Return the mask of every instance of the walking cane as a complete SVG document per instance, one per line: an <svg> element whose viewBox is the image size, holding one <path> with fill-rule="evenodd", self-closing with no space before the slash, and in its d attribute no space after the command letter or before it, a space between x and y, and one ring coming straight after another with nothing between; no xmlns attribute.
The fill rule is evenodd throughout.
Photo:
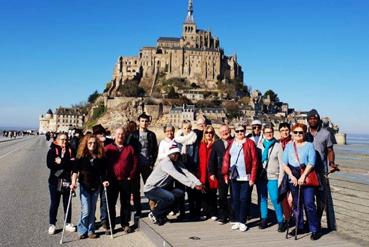
<svg viewBox="0 0 369 247"><path fill-rule="evenodd" d="M69 211L72 197L72 189L70 190L70 194L69 196L67 208L65 217L64 222L62 233L61 239L60 242L61 246L63 244L63 240L66 224L66 223L68 216Z"/></svg>
<svg viewBox="0 0 369 247"><path fill-rule="evenodd" d="M111 223L110 213L108 200L107 191L106 187L104 185L104 191L106 200L107 208L108 218L110 229L111 237L113 240L113 231Z"/></svg>
<svg viewBox="0 0 369 247"><path fill-rule="evenodd" d="M300 201L301 189L301 185L298 185L298 192L297 207L295 218L296 223L295 224L295 240L297 240L298 226L298 221L300 213Z"/></svg>

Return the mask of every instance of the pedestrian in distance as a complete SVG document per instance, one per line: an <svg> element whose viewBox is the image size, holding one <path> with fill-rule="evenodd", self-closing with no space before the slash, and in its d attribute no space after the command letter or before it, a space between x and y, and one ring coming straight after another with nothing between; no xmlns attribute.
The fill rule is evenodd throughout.
<svg viewBox="0 0 369 247"><path fill-rule="evenodd" d="M138 162L133 147L129 145L125 145L125 130L122 126L115 130L115 137L114 142L104 147L107 167L107 177L109 182L109 186L107 190L111 224L113 231L115 227L116 207L117 200L119 195L120 201L120 222L124 232L129 233L133 232L133 230L129 223L131 216L130 196L131 194L132 180L138 176ZM105 233L110 234L110 230Z"/></svg>
<svg viewBox="0 0 369 247"><path fill-rule="evenodd" d="M222 168L223 160L224 155L227 148L232 139L230 133L230 129L228 125L222 125L219 130L220 132L220 139L213 144L208 163L208 168L210 180L218 180L218 193L219 199L218 197L219 211L219 223L224 224L228 222L230 215L231 210L230 209L228 201L228 196L229 184L225 183L224 178L221 172Z"/></svg>
<svg viewBox="0 0 369 247"><path fill-rule="evenodd" d="M158 150L158 146L157 139L155 133L149 130L148 127L151 122L151 117L146 114L147 113L142 113L138 118L138 130L136 130L129 136L130 140L128 144L132 146L138 159L138 176L134 178L132 190L134 199L135 217L140 217L142 209L141 202L141 194L140 190L141 186L141 176L144 184L152 171L157 158Z"/></svg>
<svg viewBox="0 0 369 247"><path fill-rule="evenodd" d="M49 185L50 200L49 217L49 227L48 232L50 235L55 234L57 218L58 207L59 207L61 196L63 200L64 214L66 214L69 199L70 191L71 180L72 170L74 165L75 159L70 148L67 143L67 135L63 133L57 134L56 140L51 145L49 150L47 154L47 166L50 170L50 173L48 181ZM71 221L71 216L72 212L71 208L68 212L68 215L65 215L66 219L66 230L70 232L74 232L75 228Z"/></svg>
<svg viewBox="0 0 369 247"><path fill-rule="evenodd" d="M145 183L144 190L145 195L148 199L156 202L156 205L153 210L148 214L153 223L160 225L165 224L167 220L166 216L170 211L174 210L184 197L184 190L173 187L173 182L177 181L188 187L199 191L203 191L203 187L200 181L190 172L186 169L180 159L180 148L174 143L168 150L167 157L160 160L158 165L154 169L154 170Z"/></svg>
<svg viewBox="0 0 369 247"><path fill-rule="evenodd" d="M309 173L313 171L316 163L316 153L313 144L305 141L305 135L307 130L307 126L298 122L292 128L292 133L293 142L287 144L283 154L283 168L289 177L290 179L289 188L293 197L293 209L296 220L296 227L292 233L293 234L299 234L304 232L303 212L303 208L305 209L312 241L320 238L320 229L315 202L315 187L311 186L305 185L305 180Z"/></svg>
<svg viewBox="0 0 369 247"><path fill-rule="evenodd" d="M274 130L272 124L266 124L263 128L263 138L264 140L262 144L263 145L262 156L262 169L259 175L258 180L264 180L264 183L260 183L260 204L261 222L259 226L260 229L264 229L267 227L268 211L268 193L274 208L278 225L278 232L284 232L286 228L286 225L284 221L282 206L278 201L278 186L284 175L282 158L283 154L283 150L281 145L274 137Z"/></svg>
<svg viewBox="0 0 369 247"><path fill-rule="evenodd" d="M80 220L77 226L77 230L81 240L87 237L92 239L97 238L95 231L95 214L100 185L101 184L106 188L109 184L106 177L106 168L104 164L104 148L101 142L93 134L87 134L82 140L78 148L76 164L73 171L71 190L75 190L77 186L77 179L78 177L81 206L81 213Z"/></svg>
<svg viewBox="0 0 369 247"><path fill-rule="evenodd" d="M251 196L252 188L255 183L257 174L258 164L258 157L254 142L245 136L245 127L241 124L235 124L235 139L229 144L223 159L222 174L226 183L231 183L232 189L232 206L234 210L236 223L232 227L233 231L238 229L243 232L247 230L246 222L251 202Z"/></svg>

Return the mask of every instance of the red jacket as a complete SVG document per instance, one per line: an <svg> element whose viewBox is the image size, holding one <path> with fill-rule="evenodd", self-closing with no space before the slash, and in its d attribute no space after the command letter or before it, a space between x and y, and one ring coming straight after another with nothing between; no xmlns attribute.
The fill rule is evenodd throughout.
<svg viewBox="0 0 369 247"><path fill-rule="evenodd" d="M218 187L218 181L215 179L214 181L209 178L210 177L208 169L208 163L212 149L212 143L209 148L207 143L202 142L200 143L199 152L199 178L202 184L209 184L209 188L212 189L217 189Z"/></svg>
<svg viewBox="0 0 369 247"><path fill-rule="evenodd" d="M250 177L250 181L254 182L255 184L259 164L257 151L254 142L248 138L246 138L246 142L243 145L243 150L246 168L246 173L251 176ZM230 150L232 146L234 141L232 140L227 148L227 149L224 155L222 169L222 175L224 176L225 180L228 180L229 176L229 170L231 165L230 162Z"/></svg>
<svg viewBox="0 0 369 247"><path fill-rule="evenodd" d="M132 146L128 145L124 146L120 149L114 142L104 147L105 151L105 155L107 163L108 176L110 179L119 180L117 181L125 180L129 178L132 179L136 177L138 169L138 161L136 155L134 154L134 150Z"/></svg>

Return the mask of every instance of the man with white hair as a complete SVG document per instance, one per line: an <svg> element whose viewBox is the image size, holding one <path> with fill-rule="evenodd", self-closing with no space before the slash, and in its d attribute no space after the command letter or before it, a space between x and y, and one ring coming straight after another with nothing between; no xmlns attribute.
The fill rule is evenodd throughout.
<svg viewBox="0 0 369 247"><path fill-rule="evenodd" d="M203 186L199 180L191 173L187 170L179 160L180 156L180 150L175 142L173 143L168 152L166 158L160 160L158 165L156 166L146 182L144 189L145 196L150 200L156 201L156 207L150 212L149 217L153 222L159 225L165 224L167 215L179 201L184 199L184 191L178 188L173 188L172 184L175 180L190 188L202 191L203 190Z"/></svg>

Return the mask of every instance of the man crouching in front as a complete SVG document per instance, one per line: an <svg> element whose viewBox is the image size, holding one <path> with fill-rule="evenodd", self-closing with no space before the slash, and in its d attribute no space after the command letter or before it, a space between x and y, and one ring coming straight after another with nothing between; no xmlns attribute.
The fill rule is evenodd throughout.
<svg viewBox="0 0 369 247"><path fill-rule="evenodd" d="M155 168L147 180L144 189L145 196L150 200L156 201L156 205L153 210L149 213L149 217L153 223L160 225L165 224L167 220L166 215L182 200L184 200L184 191L181 189L173 188L173 181L176 180L186 186L198 190L203 191L204 188L200 181L191 173L185 168L179 160L180 155L180 151L176 143L173 143L169 150L166 158L163 158Z"/></svg>

